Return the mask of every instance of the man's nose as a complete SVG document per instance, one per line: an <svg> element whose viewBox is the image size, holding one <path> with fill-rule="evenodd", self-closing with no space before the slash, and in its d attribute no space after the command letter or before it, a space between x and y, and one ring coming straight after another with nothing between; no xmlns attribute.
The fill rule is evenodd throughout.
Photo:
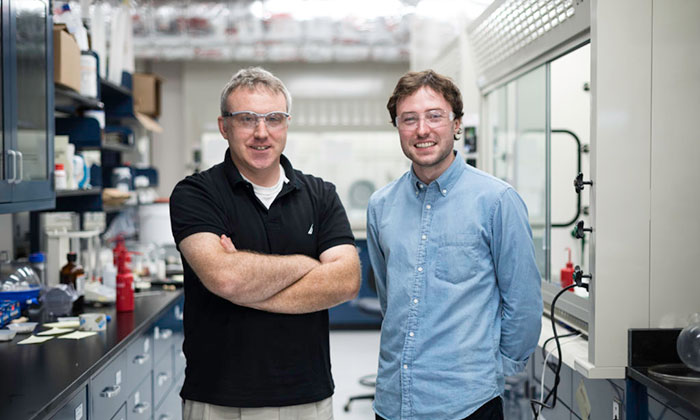
<svg viewBox="0 0 700 420"><path fill-rule="evenodd" d="M417 128L417 133L419 136L423 136L429 133L430 129L428 125L426 120L423 118L419 118Z"/></svg>
<svg viewBox="0 0 700 420"><path fill-rule="evenodd" d="M263 138L267 136L267 127L265 123L264 118L256 118L255 127L254 133L256 138Z"/></svg>

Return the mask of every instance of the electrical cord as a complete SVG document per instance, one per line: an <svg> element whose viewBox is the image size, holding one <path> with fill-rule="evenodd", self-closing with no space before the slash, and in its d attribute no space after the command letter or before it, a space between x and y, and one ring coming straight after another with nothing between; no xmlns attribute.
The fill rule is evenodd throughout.
<svg viewBox="0 0 700 420"><path fill-rule="evenodd" d="M542 346L542 357L544 358L546 354L545 350L547 345L553 340L554 340L554 335L546 340L545 341ZM565 338L576 335L581 335L581 333L577 331L573 331L575 332L568 333L564 335L560 335L559 337L560 339Z"/></svg>
<svg viewBox="0 0 700 420"><path fill-rule="evenodd" d="M560 374L562 362L561 347L559 340L559 336L556 329L555 312L556 301L567 291L576 287L582 287L588 290L588 284L581 283L581 278L574 277L575 283L568 286L559 291L552 301L550 311L550 316L557 352L557 363L555 372L554 383L548 394L543 399L541 395L540 401L531 398L531 406L535 420L537 420L540 412L542 408L553 409L556 404L558 387L560 380ZM548 405L549 398L552 398L552 404Z"/></svg>
<svg viewBox="0 0 700 420"><path fill-rule="evenodd" d="M548 361L552 354L553 354L554 348L551 348L547 353L545 358L543 354L544 361L542 369L541 380L540 399L540 403L543 403L544 393L544 389L546 369L548 367L553 370L555 369L548 365ZM582 333L571 333L564 336L560 336L560 338L576 336L568 340L561 343L561 347L572 342L575 342L578 338L582 336ZM543 352L546 345L546 341L543 347Z"/></svg>

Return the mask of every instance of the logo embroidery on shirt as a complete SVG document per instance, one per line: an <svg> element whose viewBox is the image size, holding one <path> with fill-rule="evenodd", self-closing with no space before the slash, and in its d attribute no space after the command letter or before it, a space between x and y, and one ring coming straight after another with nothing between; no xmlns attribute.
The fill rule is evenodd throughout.
<svg viewBox="0 0 700 420"><path fill-rule="evenodd" d="M308 235L312 235L313 233L313 225L312 223L307 233Z"/></svg>

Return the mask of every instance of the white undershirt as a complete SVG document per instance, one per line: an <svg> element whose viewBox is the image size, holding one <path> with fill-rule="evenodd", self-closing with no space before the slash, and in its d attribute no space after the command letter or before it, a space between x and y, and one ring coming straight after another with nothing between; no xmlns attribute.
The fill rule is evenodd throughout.
<svg viewBox="0 0 700 420"><path fill-rule="evenodd" d="M244 180L250 183L253 187L254 192L256 196L268 210L272 203L277 196L280 192L284 184L289 182L283 167L280 164L280 174L279 178L277 182L274 186L270 187L266 187L257 185L241 174Z"/></svg>

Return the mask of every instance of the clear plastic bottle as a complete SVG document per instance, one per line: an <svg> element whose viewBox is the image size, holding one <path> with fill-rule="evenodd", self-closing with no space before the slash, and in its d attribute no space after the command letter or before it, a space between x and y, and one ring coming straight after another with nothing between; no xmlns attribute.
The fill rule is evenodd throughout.
<svg viewBox="0 0 700 420"><path fill-rule="evenodd" d="M37 252L29 255L29 262L31 263L32 267L36 273L39 277L42 287L46 287L45 261L45 256L43 252Z"/></svg>

